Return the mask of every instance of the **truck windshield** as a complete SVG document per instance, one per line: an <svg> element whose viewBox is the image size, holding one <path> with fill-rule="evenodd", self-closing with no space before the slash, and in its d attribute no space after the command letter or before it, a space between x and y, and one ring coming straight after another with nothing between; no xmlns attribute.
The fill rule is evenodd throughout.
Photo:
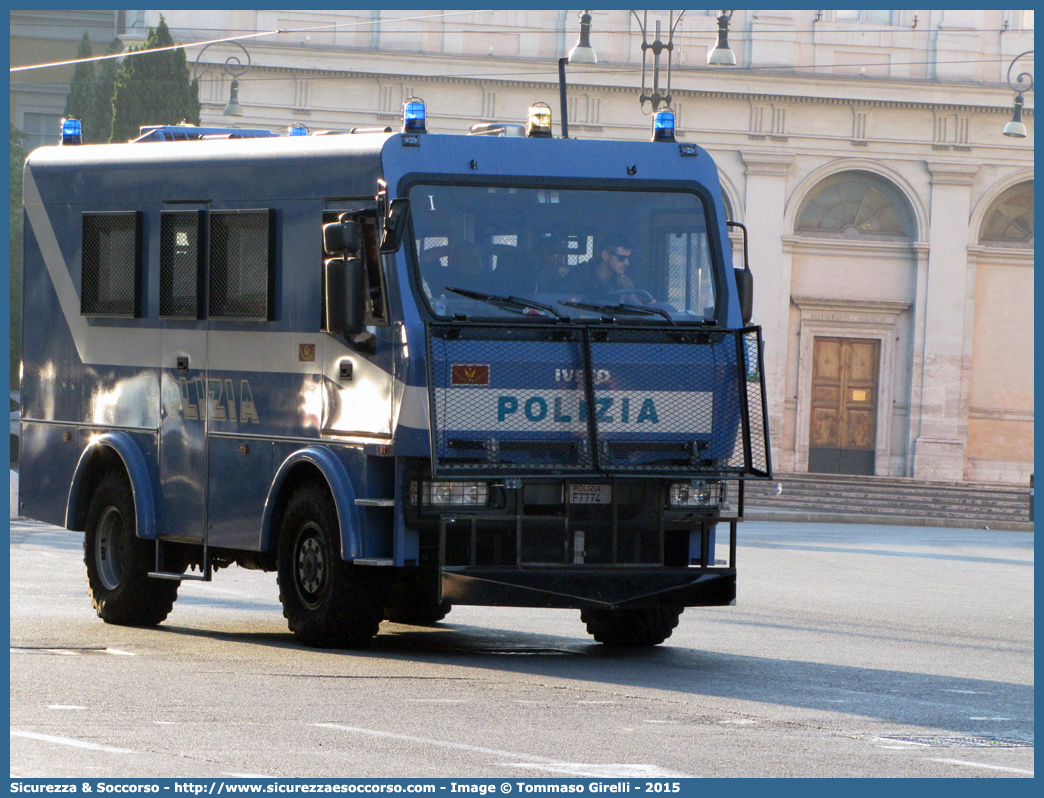
<svg viewBox="0 0 1044 798"><path fill-rule="evenodd" d="M414 251L424 300L437 316L496 317L521 315L547 319L552 313L515 302L492 301L474 296L511 297L551 306L571 317L597 316L603 312L563 306L559 302L577 302L594 306L643 306L667 312L671 319L694 321L715 319L716 282L707 232L707 213L699 196L689 192L629 191L417 184L410 189ZM631 311L626 318L666 322L662 312L644 314ZM471 292L471 297L455 292L454 288Z"/></svg>

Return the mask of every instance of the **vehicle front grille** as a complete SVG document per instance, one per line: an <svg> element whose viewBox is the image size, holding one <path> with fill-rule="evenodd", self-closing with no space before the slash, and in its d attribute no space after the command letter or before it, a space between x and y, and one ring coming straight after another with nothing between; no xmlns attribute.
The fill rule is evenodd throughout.
<svg viewBox="0 0 1044 798"><path fill-rule="evenodd" d="M442 543L440 561L447 566L486 566L513 567L535 565L663 565L665 530L660 511L663 501L660 482L635 480L612 482L609 503L585 504L568 502L569 483L550 483L508 493L510 498L502 512L442 514L436 522Z"/></svg>

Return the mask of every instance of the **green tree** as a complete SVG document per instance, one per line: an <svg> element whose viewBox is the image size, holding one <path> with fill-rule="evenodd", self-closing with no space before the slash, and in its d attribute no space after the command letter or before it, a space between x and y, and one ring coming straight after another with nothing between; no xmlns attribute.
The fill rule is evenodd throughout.
<svg viewBox="0 0 1044 798"><path fill-rule="evenodd" d="M94 87L94 95L89 116L83 120L85 133L91 131L87 140L90 143L109 143L112 130L113 112L113 99L116 77L119 67L118 59L109 59L100 62L99 74ZM118 53L122 48L122 43L117 40L110 46L108 54Z"/></svg>
<svg viewBox="0 0 1044 798"><path fill-rule="evenodd" d="M189 78L189 69L184 51L179 49L125 58L117 73L113 101L113 121L110 141L125 141L138 137L140 126L148 124L176 124L183 120L198 125L200 121L200 105L198 95L198 80ZM172 46L174 42L162 14L157 29L148 28L145 45L134 52Z"/></svg>
<svg viewBox="0 0 1044 798"><path fill-rule="evenodd" d="M95 71L93 62L80 63L76 64L66 101L64 112L64 117L74 117L85 123L92 115L96 89L95 80ZM78 47L76 55L76 59L90 59L93 54L88 32L85 31ZM85 124L84 137L85 143L96 141L97 131L87 130ZM105 141L109 137L106 130Z"/></svg>
<svg viewBox="0 0 1044 798"><path fill-rule="evenodd" d="M23 196L23 169L26 153L21 143L26 136L12 124L10 128L10 283L11 287L10 302L10 377L12 386L17 386L19 377L19 367L21 356L21 318L23 226L22 200Z"/></svg>

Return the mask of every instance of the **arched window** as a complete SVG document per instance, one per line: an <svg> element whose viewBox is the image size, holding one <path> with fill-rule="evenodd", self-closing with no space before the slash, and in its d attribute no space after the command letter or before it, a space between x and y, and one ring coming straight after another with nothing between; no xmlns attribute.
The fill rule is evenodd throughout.
<svg viewBox="0 0 1044 798"><path fill-rule="evenodd" d="M734 220L735 218L733 211L731 201L723 188L721 192L726 220Z"/></svg>
<svg viewBox="0 0 1044 798"><path fill-rule="evenodd" d="M987 213L980 234L980 243L991 246L1032 248L1034 243L1034 197L1033 180L1015 186L1004 192Z"/></svg>
<svg viewBox="0 0 1044 798"><path fill-rule="evenodd" d="M806 201L798 217L797 232L802 235L822 237L869 238L885 240L910 239L914 237L913 214L905 197L890 183L870 173L852 171L839 174L826 179Z"/></svg>

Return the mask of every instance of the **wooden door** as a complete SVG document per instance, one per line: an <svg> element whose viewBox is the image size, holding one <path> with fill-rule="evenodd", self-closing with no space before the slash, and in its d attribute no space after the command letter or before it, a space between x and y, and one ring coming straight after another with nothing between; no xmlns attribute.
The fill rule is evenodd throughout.
<svg viewBox="0 0 1044 798"><path fill-rule="evenodd" d="M813 344L813 368L808 472L873 475L875 471L876 418L879 359L879 342L875 340L816 337Z"/></svg>

